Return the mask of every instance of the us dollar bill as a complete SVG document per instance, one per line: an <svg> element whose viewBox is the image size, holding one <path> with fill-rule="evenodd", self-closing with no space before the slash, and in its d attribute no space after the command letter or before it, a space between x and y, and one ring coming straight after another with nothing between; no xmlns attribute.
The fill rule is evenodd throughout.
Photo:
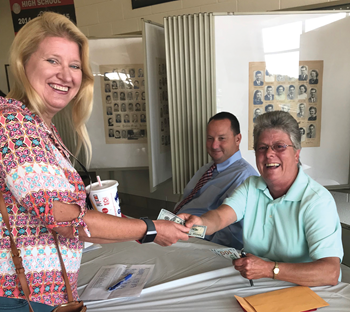
<svg viewBox="0 0 350 312"><path fill-rule="evenodd" d="M241 257L239 252L234 248L223 248L219 249L211 249L212 252L217 255L226 259L233 260L239 259Z"/></svg>
<svg viewBox="0 0 350 312"><path fill-rule="evenodd" d="M182 225L185 225L185 220L184 220L171 212L165 209L161 209L161 210L157 218L157 220L166 220L175 222ZM206 232L207 226L199 225L193 225L188 234L190 236L196 237L199 238L204 238Z"/></svg>
<svg viewBox="0 0 350 312"><path fill-rule="evenodd" d="M203 238L205 237L206 229L207 231L207 226L201 225L193 225L188 234L190 236L196 237L199 238Z"/></svg>
<svg viewBox="0 0 350 312"><path fill-rule="evenodd" d="M184 225L185 225L185 220L177 216L171 212L165 209L161 209L161 210L158 216L157 220L167 220L172 221L179 224Z"/></svg>

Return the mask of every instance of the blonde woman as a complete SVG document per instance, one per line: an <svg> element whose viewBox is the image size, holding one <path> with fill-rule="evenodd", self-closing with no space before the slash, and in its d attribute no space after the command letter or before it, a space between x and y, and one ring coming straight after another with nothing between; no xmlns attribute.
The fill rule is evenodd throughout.
<svg viewBox="0 0 350 312"><path fill-rule="evenodd" d="M64 260L74 297L77 301L77 283L83 245L83 241L105 243L132 240L153 241L164 246L173 244L179 239L187 240L187 228L173 222L130 219L115 217L87 209L85 204L86 196L84 185L80 177L69 161L69 154L52 122L53 116L72 102L72 117L77 135L77 154L83 146L89 162L91 155L91 145L85 125L92 111L93 77L89 66L88 53L88 40L74 24L62 15L54 13L45 13L26 24L17 34L10 51L10 62L14 78L13 88L6 98L0 98L0 156L0 185L11 222L11 230L22 257L28 284L31 290L31 299L35 311L51 311L54 306L67 302L67 298L56 248L51 230L55 230L58 234ZM9 238L1 218L0 242L0 278L2 282L0 293L0 311L28 311L10 255ZM157 232L150 237L148 230L152 225Z"/></svg>

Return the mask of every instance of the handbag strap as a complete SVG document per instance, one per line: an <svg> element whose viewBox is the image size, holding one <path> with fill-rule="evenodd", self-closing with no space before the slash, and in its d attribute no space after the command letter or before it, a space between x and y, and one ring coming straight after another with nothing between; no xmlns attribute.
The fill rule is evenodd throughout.
<svg viewBox="0 0 350 312"><path fill-rule="evenodd" d="M16 272L18 277L27 301L28 303L30 312L34 312L29 300L30 292L26 277L24 271L25 273L22 263L22 257L20 256L20 252L17 248L12 235L10 226L8 213L6 208L4 199L2 194L0 191L0 209L2 216L2 218L6 225L7 229L9 233L11 250L11 254L14 264L16 268Z"/></svg>
<svg viewBox="0 0 350 312"><path fill-rule="evenodd" d="M52 231L57 249L58 254L61 266L62 272L63 277L65 282L68 298L68 302L72 302L73 301L73 297L69 281L66 271L64 261L63 261L59 246L58 238L57 237L57 233L54 231Z"/></svg>
<svg viewBox="0 0 350 312"><path fill-rule="evenodd" d="M2 192L0 192L0 211L2 215L3 220L5 223L9 233L11 250L11 254L21 286L26 298L28 302L30 312L34 312L33 308L32 308L29 300L30 292L27 280L25 275L25 271L22 264L22 257L20 257L20 250L18 250L14 241L11 231L11 227L9 222L9 218ZM59 244L56 231L52 231L57 249L58 256L60 261L62 271L62 275L64 279L68 297L68 302L73 302L73 296L68 277L66 271L63 259L60 251Z"/></svg>

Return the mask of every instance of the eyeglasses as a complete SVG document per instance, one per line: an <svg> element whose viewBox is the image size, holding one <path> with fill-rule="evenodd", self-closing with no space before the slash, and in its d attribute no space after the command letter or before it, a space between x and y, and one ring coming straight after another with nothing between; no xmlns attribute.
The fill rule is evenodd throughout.
<svg viewBox="0 0 350 312"><path fill-rule="evenodd" d="M289 147L293 147L294 149L294 145L289 145L282 143L275 143L271 145L261 145L256 148L256 152L261 153L266 153L268 150L270 146L271 148L271 149L277 153L280 153L286 150L288 146Z"/></svg>

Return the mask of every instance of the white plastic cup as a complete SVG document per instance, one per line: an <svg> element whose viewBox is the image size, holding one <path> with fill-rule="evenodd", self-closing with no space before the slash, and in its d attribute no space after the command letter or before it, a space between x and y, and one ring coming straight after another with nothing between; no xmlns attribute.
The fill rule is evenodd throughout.
<svg viewBox="0 0 350 312"><path fill-rule="evenodd" d="M86 186L87 194L88 192L91 203L95 210L108 214L116 216L121 217L121 210L119 204L118 188L119 183L114 180L106 180L101 182L102 186L100 186L98 182L92 184L90 190L90 185Z"/></svg>

